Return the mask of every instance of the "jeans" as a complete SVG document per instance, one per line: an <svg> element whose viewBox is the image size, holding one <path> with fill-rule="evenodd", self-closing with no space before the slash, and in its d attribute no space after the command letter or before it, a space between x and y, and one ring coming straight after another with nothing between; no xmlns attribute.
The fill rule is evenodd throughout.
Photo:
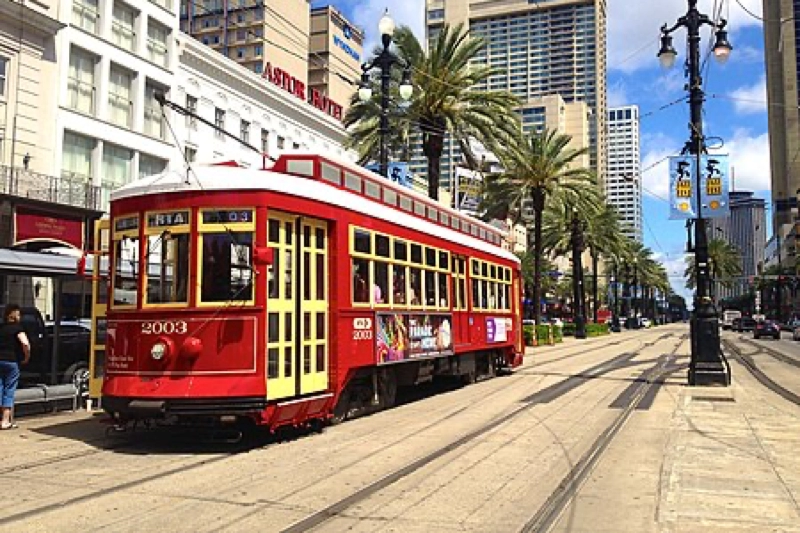
<svg viewBox="0 0 800 533"><path fill-rule="evenodd" d="M0 361L0 407L6 408L10 408L14 406L14 398L20 375L19 366L17 362Z"/></svg>

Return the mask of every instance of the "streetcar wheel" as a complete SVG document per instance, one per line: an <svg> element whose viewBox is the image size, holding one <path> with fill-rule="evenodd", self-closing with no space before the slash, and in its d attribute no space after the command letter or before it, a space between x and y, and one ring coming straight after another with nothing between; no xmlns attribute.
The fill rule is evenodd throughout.
<svg viewBox="0 0 800 533"><path fill-rule="evenodd" d="M394 372L389 370L381 374L380 385L380 393L381 407L384 409L390 408L395 405L397 392L397 381Z"/></svg>
<svg viewBox="0 0 800 533"><path fill-rule="evenodd" d="M347 418L350 408L349 394L345 390L340 396L334 408L330 421L332 425L337 425L345 421Z"/></svg>

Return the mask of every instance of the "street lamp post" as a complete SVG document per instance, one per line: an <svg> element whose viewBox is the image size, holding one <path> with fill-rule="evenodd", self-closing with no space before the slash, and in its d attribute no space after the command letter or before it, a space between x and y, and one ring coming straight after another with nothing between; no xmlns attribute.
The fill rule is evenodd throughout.
<svg viewBox="0 0 800 533"><path fill-rule="evenodd" d="M687 29L689 50L688 67L691 123L690 128L690 140L684 151L696 156L695 172L695 185L697 201L697 217L695 225L695 254L696 284L694 312L691 323L691 358L689 376L689 385L716 385L729 386L731 377L721 358L717 311L709 295L711 282L709 270L708 241L700 197L701 180L700 175L700 158L705 149L702 114L704 95L700 70L700 30L703 25L712 26L716 31L716 40L713 51L716 59L723 64L728 58L732 48L727 38L726 21L721 18L719 24L697 10L697 0L688 0L688 10L671 29L665 24L661 29L661 47L658 56L662 66L668 68L674 65L677 53L672 44L672 33L681 26Z"/></svg>
<svg viewBox="0 0 800 533"><path fill-rule="evenodd" d="M639 318L639 304L638 299L639 295L638 280L638 259L634 257L633 264L633 294L632 298L633 318L633 328L638 329L640 325Z"/></svg>
<svg viewBox="0 0 800 533"><path fill-rule="evenodd" d="M582 254L585 248L582 225L577 214L577 210L573 208L571 226L571 238L573 262L573 281L575 336L578 340L586 338L585 316L585 305L582 262Z"/></svg>
<svg viewBox="0 0 800 533"><path fill-rule="evenodd" d="M393 53L390 49L395 28L395 23L389 15L388 8L378 24L383 47L379 55L370 62L362 64L362 76L358 92L359 99L364 103L372 99L372 90L369 73L375 68L380 69L381 79L381 98L380 102L381 108L379 132L380 136L379 157L379 173L388 178L388 154L387 139L389 132L389 125L388 114L390 90L391 72L392 66L403 63L403 75L399 90L400 97L404 100L409 100L413 93L413 86L410 80L410 65Z"/></svg>

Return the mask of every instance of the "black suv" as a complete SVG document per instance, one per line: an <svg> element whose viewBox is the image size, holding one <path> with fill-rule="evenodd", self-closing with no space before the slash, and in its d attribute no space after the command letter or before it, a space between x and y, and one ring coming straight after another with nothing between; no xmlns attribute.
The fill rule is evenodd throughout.
<svg viewBox="0 0 800 533"><path fill-rule="evenodd" d="M74 383L79 390L88 385L88 372L91 337L91 328L86 322L62 320L59 325L58 363L56 371L59 383ZM56 327L53 322L45 322L39 310L34 307L22 307L20 323L31 344L31 357L28 364L20 366L20 379L23 385L37 383L50 383L52 368L52 349ZM5 309L5 305L0 304L0 320Z"/></svg>

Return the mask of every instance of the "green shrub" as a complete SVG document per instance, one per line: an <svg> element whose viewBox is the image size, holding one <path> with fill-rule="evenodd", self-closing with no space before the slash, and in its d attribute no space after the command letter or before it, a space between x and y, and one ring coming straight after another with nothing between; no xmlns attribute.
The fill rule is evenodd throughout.
<svg viewBox="0 0 800 533"><path fill-rule="evenodd" d="M533 342L534 326L532 325L524 325L523 328L523 338L525 346L533 346Z"/></svg>
<svg viewBox="0 0 800 533"><path fill-rule="evenodd" d="M575 324L573 323L564 323L563 328L563 336L574 336L575 334Z"/></svg>
<svg viewBox="0 0 800 533"><path fill-rule="evenodd" d="M592 323L586 325L586 329L587 337L595 337L610 334L609 324L605 323L600 324L596 324Z"/></svg>

